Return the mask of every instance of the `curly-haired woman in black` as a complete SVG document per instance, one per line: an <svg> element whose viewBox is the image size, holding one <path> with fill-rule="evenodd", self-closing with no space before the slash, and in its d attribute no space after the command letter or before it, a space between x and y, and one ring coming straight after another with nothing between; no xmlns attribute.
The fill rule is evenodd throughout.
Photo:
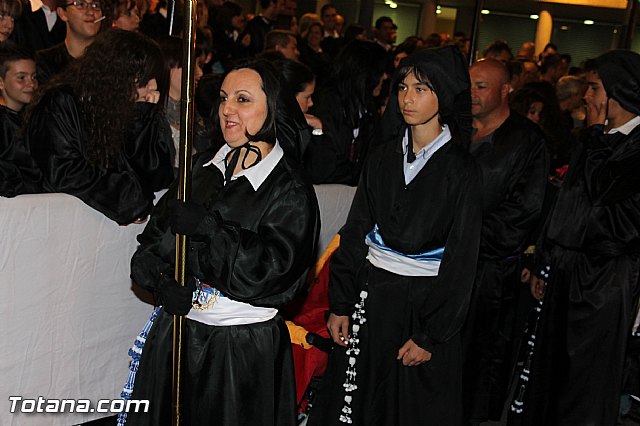
<svg viewBox="0 0 640 426"><path fill-rule="evenodd" d="M33 156L43 172L45 189L50 192L64 192L75 196L120 224L127 224L146 217L150 211L155 192L168 186L173 177L170 161L171 133L163 113L156 108L160 97L158 82L164 74L162 55L158 45L144 35L117 29L102 33L74 66L47 85L30 113L26 138Z"/></svg>

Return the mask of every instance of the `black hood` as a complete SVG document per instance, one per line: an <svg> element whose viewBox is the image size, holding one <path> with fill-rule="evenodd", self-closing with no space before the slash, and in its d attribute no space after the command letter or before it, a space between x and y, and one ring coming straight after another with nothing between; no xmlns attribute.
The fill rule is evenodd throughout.
<svg viewBox="0 0 640 426"><path fill-rule="evenodd" d="M640 115L640 54L626 50L612 50L600 56L595 59L595 67L609 97L614 99L619 102L624 109L637 115Z"/></svg>
<svg viewBox="0 0 640 426"><path fill-rule="evenodd" d="M427 76L438 98L440 118L442 122L450 127L453 135L460 139L461 143L469 143L472 127L470 81L467 64L464 57L457 46L446 46L441 48L419 49L401 61L398 70L407 67L414 67ZM383 137L387 140L396 136L404 126L404 121L401 114L397 99L397 87L401 76L396 72L391 83L392 89L382 122Z"/></svg>

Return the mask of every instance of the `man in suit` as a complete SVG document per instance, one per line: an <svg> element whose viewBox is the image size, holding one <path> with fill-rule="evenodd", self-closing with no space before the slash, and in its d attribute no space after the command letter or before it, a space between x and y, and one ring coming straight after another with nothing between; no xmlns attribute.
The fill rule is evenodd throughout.
<svg viewBox="0 0 640 426"><path fill-rule="evenodd" d="M13 38L18 44L35 52L35 51L48 48L63 41L66 35L66 27L65 22L58 18L56 11L56 0L33 0L29 1L24 1L22 7L23 11L21 17L17 20Z"/></svg>

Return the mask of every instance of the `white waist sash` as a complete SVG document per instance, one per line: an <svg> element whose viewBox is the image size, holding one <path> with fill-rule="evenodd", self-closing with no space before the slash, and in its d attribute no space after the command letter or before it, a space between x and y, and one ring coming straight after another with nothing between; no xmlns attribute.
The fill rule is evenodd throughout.
<svg viewBox="0 0 640 426"><path fill-rule="evenodd" d="M246 303L232 300L226 297L217 289L204 285L197 280L197 287L193 294L193 307L187 315L187 318L209 325L220 326L243 325L264 322L273 318L277 315L278 310L274 308L259 307Z"/></svg>
<svg viewBox="0 0 640 426"><path fill-rule="evenodd" d="M380 235L377 224L374 228L365 238L365 243L369 248L366 259L374 266L402 276L437 276L444 251L444 247L439 248L428 252L412 255L407 255L394 250L386 246Z"/></svg>

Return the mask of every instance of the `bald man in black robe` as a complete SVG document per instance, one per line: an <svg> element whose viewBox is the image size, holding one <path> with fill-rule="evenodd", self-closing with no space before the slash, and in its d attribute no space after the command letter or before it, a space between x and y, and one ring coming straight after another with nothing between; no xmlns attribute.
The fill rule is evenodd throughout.
<svg viewBox="0 0 640 426"><path fill-rule="evenodd" d="M469 312L462 334L465 360L463 374L464 414L467 424L476 425L487 420L499 420L506 400L509 381L515 365L515 355L523 327L522 311L528 309L522 295L528 295L528 287L521 283L520 276L522 269L521 257L534 238L533 233L540 220L547 179L548 157L543 134L535 124L509 109L508 98L510 88L508 71L504 64L494 59L488 59L475 63L470 70L472 89L472 110L474 134L470 148L482 171L483 222L478 263Z"/></svg>

